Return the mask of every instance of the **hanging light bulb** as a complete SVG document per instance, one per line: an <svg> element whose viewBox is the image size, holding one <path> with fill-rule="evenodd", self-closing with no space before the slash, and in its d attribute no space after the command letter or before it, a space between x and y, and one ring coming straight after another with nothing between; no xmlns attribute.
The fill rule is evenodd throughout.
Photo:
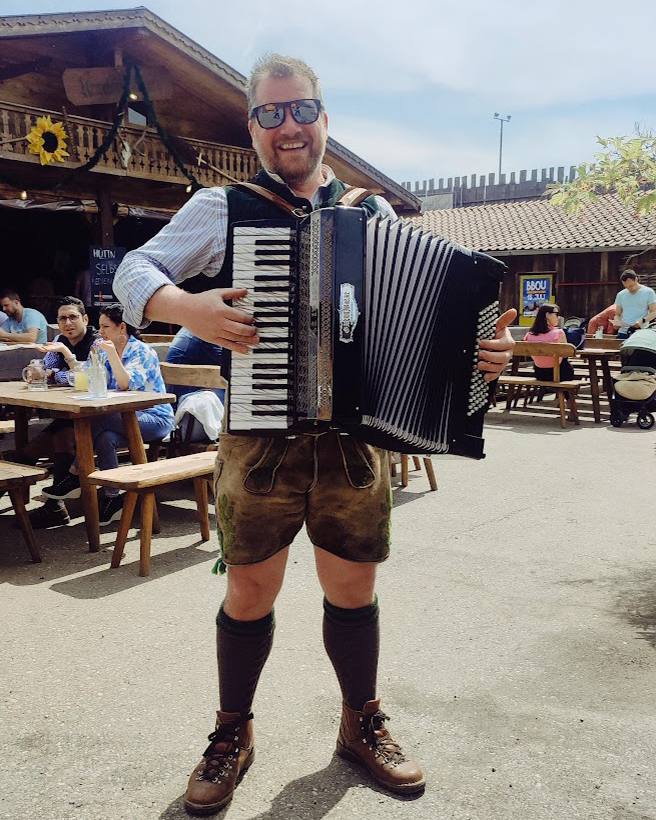
<svg viewBox="0 0 656 820"><path fill-rule="evenodd" d="M135 92L131 92L129 95L129 99L132 101L134 101L138 100L138 96Z"/></svg>
<svg viewBox="0 0 656 820"><path fill-rule="evenodd" d="M192 191L192 185L190 184L186 186L186 191L187 193L191 193Z"/></svg>
<svg viewBox="0 0 656 820"><path fill-rule="evenodd" d="M26 190L22 190L20 194L20 198L22 201L26 201L28 197L27 192Z"/></svg>

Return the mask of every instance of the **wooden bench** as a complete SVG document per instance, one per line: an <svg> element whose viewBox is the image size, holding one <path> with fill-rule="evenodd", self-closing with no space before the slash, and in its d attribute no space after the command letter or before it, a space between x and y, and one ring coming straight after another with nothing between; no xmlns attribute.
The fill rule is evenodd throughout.
<svg viewBox="0 0 656 820"><path fill-rule="evenodd" d="M569 406L571 415L576 425L580 424L576 402L576 396L583 382L580 380L560 381L560 358L575 356L575 349L572 344L562 343L516 342L514 350L511 371L510 375L502 375L498 380L498 385L507 386L506 406L504 412L508 412L511 408L515 392L518 387L535 388L543 388L547 392L556 392L560 411L561 424L564 429L567 424L567 415L565 401ZM524 358L534 356L553 357L554 381L544 381L525 375L518 375L519 365Z"/></svg>
<svg viewBox="0 0 656 820"><path fill-rule="evenodd" d="M228 389L228 383L221 373L221 367L217 365L201 365L179 364L164 362L160 365L162 375L167 388L179 386L205 390ZM170 436L167 454L169 458L179 454L187 454L194 451L207 448L207 441L195 443L191 441L194 425L189 419L186 428L186 434L182 436L180 428L176 426Z"/></svg>
<svg viewBox="0 0 656 820"><path fill-rule="evenodd" d="M0 460L0 494L8 492L22 532L30 553L33 562L38 563L42 560L39 550L35 542L31 524L25 506L24 494L27 489L29 494L29 486L47 476L47 471L33 467Z"/></svg>
<svg viewBox="0 0 656 820"><path fill-rule="evenodd" d="M208 494L207 481L212 479L216 453L209 451L143 464L129 465L107 470L98 470L90 474L88 479L91 484L124 490L126 494L111 564L116 569L120 564L138 497L141 496L141 516L139 576L148 576L150 571L150 555L156 488L178 481L191 478L194 482L197 511L203 541L209 541Z"/></svg>
<svg viewBox="0 0 656 820"><path fill-rule="evenodd" d="M13 420L0 420L0 435L12 434L15 430L15 424Z"/></svg>
<svg viewBox="0 0 656 820"><path fill-rule="evenodd" d="M390 460L391 477L395 477L397 464L401 465L401 486L404 488L409 485L409 464L410 456L406 454L392 453ZM432 462L429 457L417 456L412 456L415 471L421 471L422 460L423 461L431 491L437 491L438 486Z"/></svg>

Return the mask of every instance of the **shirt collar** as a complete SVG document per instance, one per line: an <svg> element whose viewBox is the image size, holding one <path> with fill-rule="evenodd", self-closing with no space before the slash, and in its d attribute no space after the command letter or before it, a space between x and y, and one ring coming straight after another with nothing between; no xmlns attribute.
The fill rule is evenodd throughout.
<svg viewBox="0 0 656 820"><path fill-rule="evenodd" d="M325 164L321 164L321 171L324 181L318 188L311 200L313 204L316 204L324 198L325 189L332 183L335 178L335 174L331 167ZM288 188L293 195L295 195L284 180L279 175L265 171L269 177L278 183L283 185Z"/></svg>

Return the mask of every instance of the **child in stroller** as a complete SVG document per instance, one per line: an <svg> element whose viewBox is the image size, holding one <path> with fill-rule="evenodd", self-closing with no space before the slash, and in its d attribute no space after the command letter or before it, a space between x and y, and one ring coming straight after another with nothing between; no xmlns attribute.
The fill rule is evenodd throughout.
<svg viewBox="0 0 656 820"><path fill-rule="evenodd" d="M650 429L654 424L654 417L652 413L656 411L656 323L648 328L638 330L626 339L621 348L622 369L615 379L610 418L612 426L621 427L633 412L637 413L637 424L642 429Z"/></svg>

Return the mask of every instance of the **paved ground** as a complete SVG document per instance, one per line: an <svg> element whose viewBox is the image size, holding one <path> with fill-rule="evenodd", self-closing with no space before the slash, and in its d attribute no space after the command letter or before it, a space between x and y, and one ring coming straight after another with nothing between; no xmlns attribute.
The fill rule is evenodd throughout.
<svg viewBox="0 0 656 820"><path fill-rule="evenodd" d="M233 820L348 820L375 816L419 820L653 820L656 816L654 757L656 682L655 432L588 424L562 432L553 419L490 413L486 461L436 458L440 492L428 494L426 476L414 475L407 490L395 489L394 556L380 571L379 593L384 627L380 687L393 732L418 754L430 780L423 797L393 798L360 779L359 772L333 755L339 708L338 689L320 642L320 592L313 574L307 537L298 537L277 611L278 632L256 701L258 757L223 816ZM136 576L138 540L131 538L123 568L109 570L114 527L103 533L103 552L93 555L85 551L81 518L68 528L38 535L45 562L33 566L12 524L6 496L0 499L0 619L4 641L0 671L0 817L15 820L183 820L181 798L187 777L202 752L216 706L212 624L225 584L210 573L215 545L201 545L188 498L177 502L171 493L161 506L162 534L156 539L150 579Z"/></svg>

